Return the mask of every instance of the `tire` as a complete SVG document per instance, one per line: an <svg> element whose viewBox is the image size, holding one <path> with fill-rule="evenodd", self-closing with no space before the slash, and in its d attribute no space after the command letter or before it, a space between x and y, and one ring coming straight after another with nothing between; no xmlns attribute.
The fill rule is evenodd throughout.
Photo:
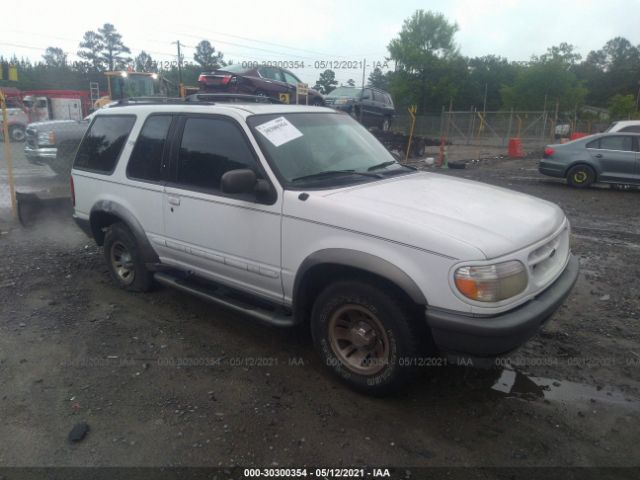
<svg viewBox="0 0 640 480"><path fill-rule="evenodd" d="M21 126L17 125L14 125L9 127L9 134L11 141L18 142L24 142L26 137L26 135L25 128Z"/></svg>
<svg viewBox="0 0 640 480"><path fill-rule="evenodd" d="M53 171L59 176L69 178L75 154L80 142L72 141L66 141L60 143L57 148L56 158L51 161L50 166Z"/></svg>
<svg viewBox="0 0 640 480"><path fill-rule="evenodd" d="M120 222L111 225L107 231L104 240L104 254L111 277L119 287L129 291L142 292L151 290L153 283L152 273L147 270L139 252L139 248L134 236L126 225Z"/></svg>
<svg viewBox="0 0 640 480"><path fill-rule="evenodd" d="M594 170L590 166L581 164L570 168L566 176L567 181L569 185L575 188L587 188L596 181L596 175Z"/></svg>
<svg viewBox="0 0 640 480"><path fill-rule="evenodd" d="M383 132L388 132L390 129L391 121L389 117L384 117L380 128Z"/></svg>
<svg viewBox="0 0 640 480"><path fill-rule="evenodd" d="M411 313L397 298L376 285L357 281L339 281L326 288L315 301L311 316L311 329L314 345L326 366L345 383L355 390L374 396L382 396L396 391L413 380L417 372L413 360L420 350L421 336Z"/></svg>

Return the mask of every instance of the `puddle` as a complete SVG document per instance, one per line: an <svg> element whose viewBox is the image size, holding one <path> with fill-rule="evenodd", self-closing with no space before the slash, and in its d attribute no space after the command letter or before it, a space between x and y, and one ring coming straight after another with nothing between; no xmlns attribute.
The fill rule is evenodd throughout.
<svg viewBox="0 0 640 480"><path fill-rule="evenodd" d="M540 377L528 376L514 370L505 369L490 389L508 396L535 399L543 399L555 402L584 403L593 402L602 404L615 405L633 409L640 409L640 401L621 391L611 387L604 387L600 389L589 385L567 381L562 381Z"/></svg>

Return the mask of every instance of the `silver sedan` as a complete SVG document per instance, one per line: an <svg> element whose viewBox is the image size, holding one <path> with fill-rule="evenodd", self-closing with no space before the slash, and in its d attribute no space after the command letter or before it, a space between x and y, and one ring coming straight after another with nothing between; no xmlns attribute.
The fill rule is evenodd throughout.
<svg viewBox="0 0 640 480"><path fill-rule="evenodd" d="M615 184L631 184L640 185L640 134L626 133L604 133L581 138L564 144L556 144L547 146L544 151L544 158L540 161L539 168L540 173L554 177L566 178L568 185L579 188L585 188L596 182Z"/></svg>

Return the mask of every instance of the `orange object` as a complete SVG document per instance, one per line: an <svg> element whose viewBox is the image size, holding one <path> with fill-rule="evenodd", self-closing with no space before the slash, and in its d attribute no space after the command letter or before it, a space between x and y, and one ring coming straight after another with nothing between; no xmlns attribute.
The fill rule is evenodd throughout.
<svg viewBox="0 0 640 480"><path fill-rule="evenodd" d="M583 132L575 132L571 134L570 139L570 140L574 140L588 136L588 134Z"/></svg>
<svg viewBox="0 0 640 480"><path fill-rule="evenodd" d="M441 140L439 150L439 154L438 159L437 166L440 167L443 165L445 156L445 141L444 137L441 137Z"/></svg>
<svg viewBox="0 0 640 480"><path fill-rule="evenodd" d="M508 154L509 158L524 158L524 152L522 147L521 138L510 138L508 145Z"/></svg>

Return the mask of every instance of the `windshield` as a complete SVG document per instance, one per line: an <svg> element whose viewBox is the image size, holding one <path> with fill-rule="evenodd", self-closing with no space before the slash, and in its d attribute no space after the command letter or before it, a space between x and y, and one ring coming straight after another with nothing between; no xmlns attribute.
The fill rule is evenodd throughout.
<svg viewBox="0 0 640 480"><path fill-rule="evenodd" d="M152 77L147 75L140 75L130 74L126 77L118 76L111 77L111 88L112 98L115 99L138 97L153 96L155 92L154 89L154 81Z"/></svg>
<svg viewBox="0 0 640 480"><path fill-rule="evenodd" d="M291 113L285 114L258 115L249 118L248 122L272 166L285 185L296 187L308 186L325 187L374 180L385 176L412 172L413 169L400 165L383 145L363 127L349 116L338 113Z"/></svg>
<svg viewBox="0 0 640 480"><path fill-rule="evenodd" d="M346 87L338 87L325 96L330 98L335 97L353 97L351 98L359 97L362 91L362 88Z"/></svg>

